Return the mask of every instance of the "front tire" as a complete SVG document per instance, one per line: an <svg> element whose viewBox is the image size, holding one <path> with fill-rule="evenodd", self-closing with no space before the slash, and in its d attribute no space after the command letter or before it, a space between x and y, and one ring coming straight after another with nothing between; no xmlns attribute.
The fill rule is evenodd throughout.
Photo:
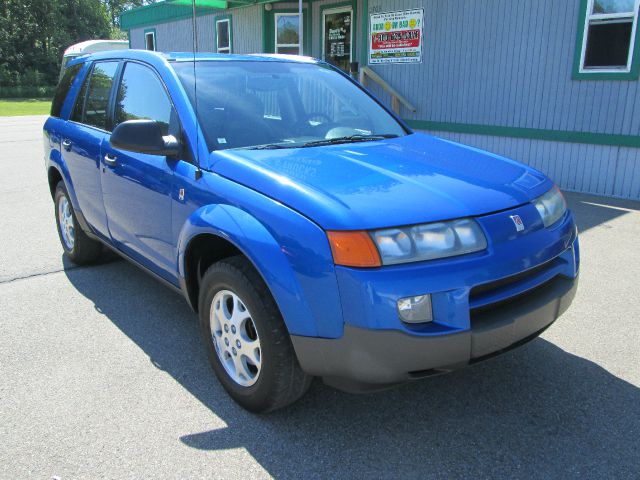
<svg viewBox="0 0 640 480"><path fill-rule="evenodd" d="M61 244L65 252L71 261L78 265L83 265L95 262L102 255L102 245L98 242L88 237L82 229L79 224L64 183L61 180L56 187L54 198L56 225Z"/></svg>
<svg viewBox="0 0 640 480"><path fill-rule="evenodd" d="M240 255L216 263L207 270L201 282L199 298L199 315L201 332L213 370L225 389L234 400L247 410L254 412L266 412L281 408L296 401L307 391L312 378L304 373L299 365L288 333L278 308L266 285L248 260Z"/></svg>

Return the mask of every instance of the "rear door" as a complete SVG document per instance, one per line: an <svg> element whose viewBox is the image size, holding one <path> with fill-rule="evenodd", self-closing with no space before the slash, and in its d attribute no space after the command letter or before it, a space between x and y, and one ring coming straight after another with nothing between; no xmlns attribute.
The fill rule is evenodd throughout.
<svg viewBox="0 0 640 480"><path fill-rule="evenodd" d="M171 215L173 168L177 160L163 156L142 154L115 149L105 140L101 153L104 172L101 179L103 199L108 220L109 233L114 244L121 250L167 280L176 282L176 261L173 247ZM165 87L155 70L145 64L129 61L124 64L114 104L114 128L121 122L134 119L152 119L160 124L164 135L174 134L179 139L180 131L177 116Z"/></svg>
<svg viewBox="0 0 640 480"><path fill-rule="evenodd" d="M61 153L69 171L80 209L85 218L95 231L104 237L108 238L106 215L102 198L100 176L102 143L110 137L108 115L110 98L115 77L119 67L119 61L105 61L95 63L86 78L78 96L69 120L65 125L62 134Z"/></svg>

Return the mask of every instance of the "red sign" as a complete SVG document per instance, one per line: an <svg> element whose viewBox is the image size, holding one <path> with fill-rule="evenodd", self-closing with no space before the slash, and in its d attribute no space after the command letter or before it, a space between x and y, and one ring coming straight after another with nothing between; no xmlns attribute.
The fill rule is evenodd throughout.
<svg viewBox="0 0 640 480"><path fill-rule="evenodd" d="M376 33L373 37L371 46L373 50L386 49L420 47L420 29L415 29L413 30L403 30L384 33Z"/></svg>

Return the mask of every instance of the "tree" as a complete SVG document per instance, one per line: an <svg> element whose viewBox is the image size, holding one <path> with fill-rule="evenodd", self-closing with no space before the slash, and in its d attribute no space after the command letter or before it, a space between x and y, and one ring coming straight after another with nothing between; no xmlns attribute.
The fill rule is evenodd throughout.
<svg viewBox="0 0 640 480"><path fill-rule="evenodd" d="M111 37L111 23L104 3L100 0L3 0L0 4L0 86L41 85L56 85L59 67L64 49L70 45L84 40Z"/></svg>
<svg viewBox="0 0 640 480"><path fill-rule="evenodd" d="M119 17L122 12L129 9L153 3L157 0L102 0L109 15L111 24L114 29L119 28Z"/></svg>

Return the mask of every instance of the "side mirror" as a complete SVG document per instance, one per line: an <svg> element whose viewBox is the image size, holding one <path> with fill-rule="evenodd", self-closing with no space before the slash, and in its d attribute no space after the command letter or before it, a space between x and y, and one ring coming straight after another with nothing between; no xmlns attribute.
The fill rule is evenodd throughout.
<svg viewBox="0 0 640 480"><path fill-rule="evenodd" d="M130 120L120 123L113 131L110 138L110 143L113 148L128 151L153 155L172 156L178 155L180 151L180 145L178 140L173 135L163 136L160 124L153 120L144 119L140 120Z"/></svg>

